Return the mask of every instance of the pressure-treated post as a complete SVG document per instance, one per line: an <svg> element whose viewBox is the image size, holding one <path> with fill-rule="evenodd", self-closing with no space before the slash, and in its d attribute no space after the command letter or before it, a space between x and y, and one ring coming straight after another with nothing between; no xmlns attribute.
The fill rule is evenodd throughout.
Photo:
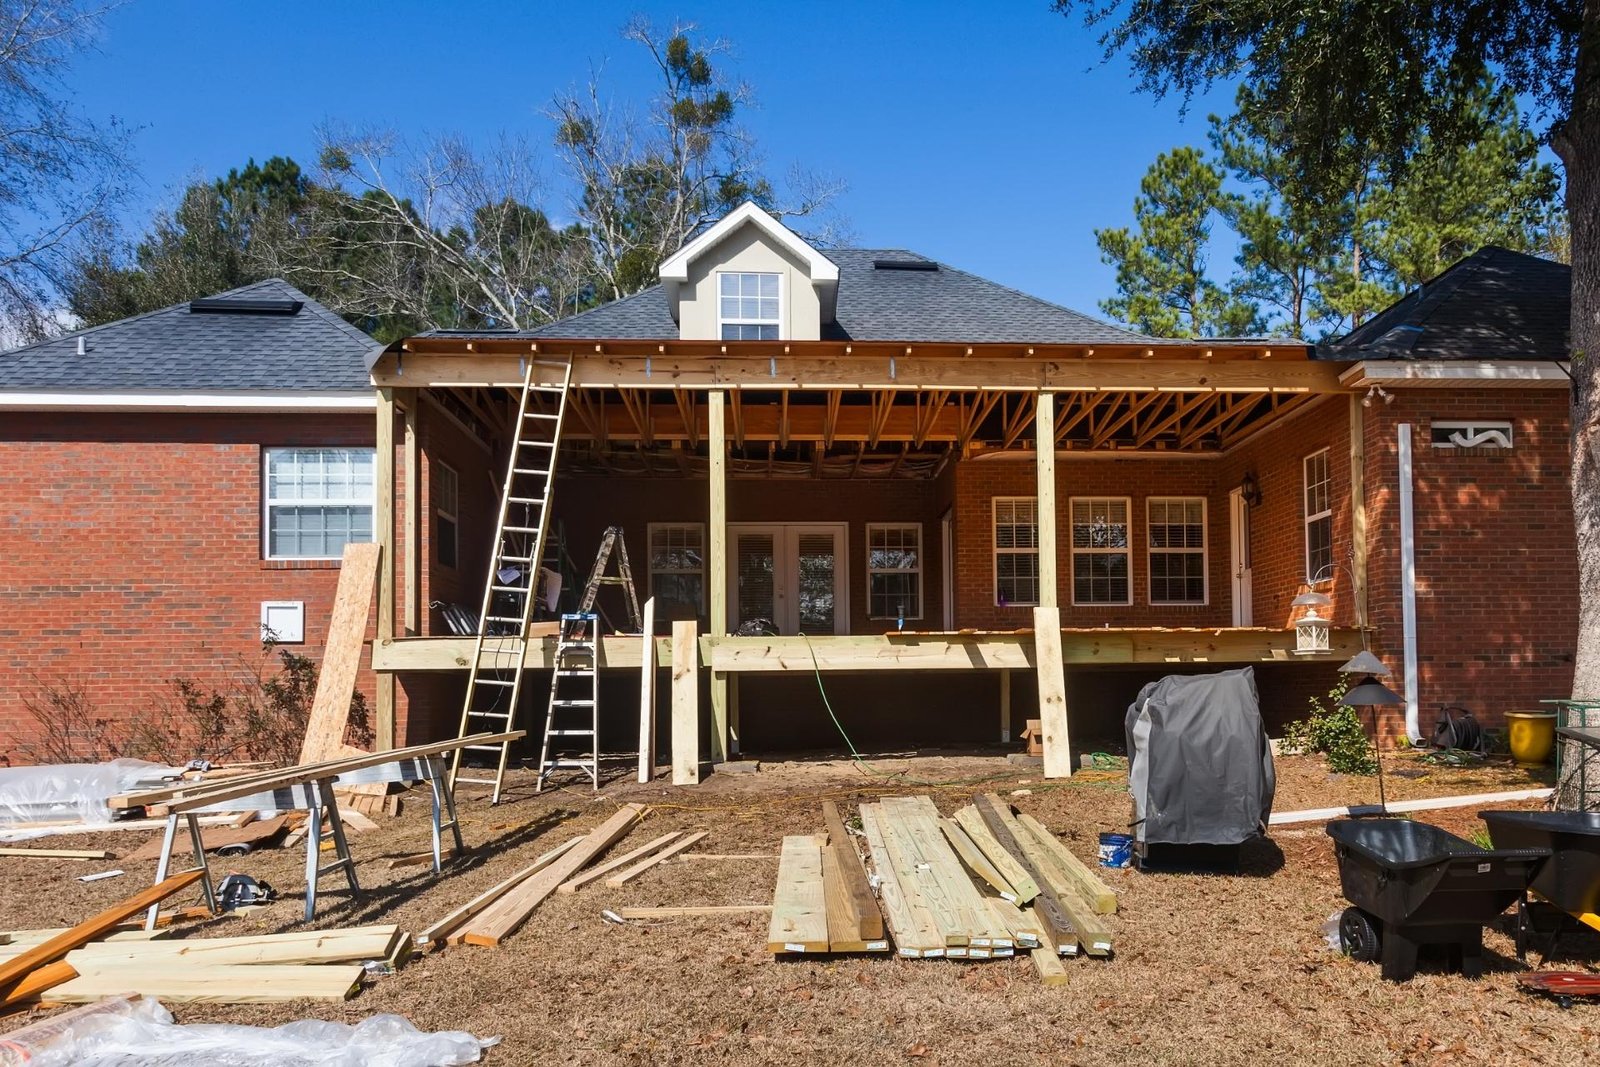
<svg viewBox="0 0 1600 1067"><path fill-rule="evenodd" d="M395 398L393 388L383 386L379 391L376 416L375 459L375 535L380 548L377 618L377 642L391 641L395 636L396 571L394 562L395 532ZM396 705L395 678L392 672L378 672L376 680L375 748L380 751L394 748L396 740Z"/></svg>
<svg viewBox="0 0 1600 1067"><path fill-rule="evenodd" d="M709 625L713 654L716 641L727 634L728 627L727 598L727 544L725 395L723 391L713 390L708 396L708 541ZM728 760L729 693L727 675L713 670L711 678L712 719L711 758L715 764Z"/></svg>
<svg viewBox="0 0 1600 1067"><path fill-rule="evenodd" d="M1364 408L1361 397L1352 394L1349 399L1350 421L1350 488L1352 505L1351 524L1351 541L1353 581L1354 615L1358 627L1364 628L1367 622L1368 558L1367 536L1368 524L1364 482L1365 466L1364 431Z"/></svg>
<svg viewBox="0 0 1600 1067"><path fill-rule="evenodd" d="M1060 614L1058 608L1041 606L1034 609L1035 664L1037 673L1041 725L1043 732L1043 764L1045 778L1069 777L1072 773Z"/></svg>
<svg viewBox="0 0 1600 1067"><path fill-rule="evenodd" d="M1036 443L1037 515L1039 590L1038 604L1043 607L1058 607L1057 583L1055 459L1055 406L1053 392L1040 392L1037 397L1035 420Z"/></svg>
<svg viewBox="0 0 1600 1067"><path fill-rule="evenodd" d="M672 734L671 738L672 760L672 784L677 785L697 784L699 780L698 700L699 690L697 625L693 620L674 621L672 631Z"/></svg>
<svg viewBox="0 0 1600 1067"><path fill-rule="evenodd" d="M419 520L421 506L420 465L420 446L418 426L419 389L404 390L405 409L404 430L404 574L403 630L406 637L420 636L420 564L421 552Z"/></svg>
<svg viewBox="0 0 1600 1067"><path fill-rule="evenodd" d="M644 603L642 621L641 673L638 783L648 783L652 780L656 747L655 740L655 684L657 673L655 626L655 598L651 597Z"/></svg>

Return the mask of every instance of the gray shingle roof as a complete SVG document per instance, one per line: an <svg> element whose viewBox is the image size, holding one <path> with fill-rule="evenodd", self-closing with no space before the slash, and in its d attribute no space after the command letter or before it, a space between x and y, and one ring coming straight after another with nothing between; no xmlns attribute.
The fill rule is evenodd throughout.
<svg viewBox="0 0 1600 1067"><path fill-rule="evenodd" d="M0 353L0 391L90 392L132 390L166 392L267 391L371 391L366 362L377 342L283 280L270 279L221 294L212 299L297 300L304 305L293 315L239 312L209 313L191 311L188 302ZM76 353L80 337L85 342L85 355Z"/></svg>
<svg viewBox="0 0 1600 1067"><path fill-rule="evenodd" d="M936 270L884 270L873 267L876 260L935 262L903 250L829 249L824 254L840 268L836 322L823 327L824 340L1054 344L1171 344L1116 326L941 263ZM655 339L678 337L663 289L658 286L526 333L546 338Z"/></svg>
<svg viewBox="0 0 1600 1067"><path fill-rule="evenodd" d="M1455 264L1339 340L1320 345L1318 355L1338 359L1487 360L1563 360L1568 357L1571 273L1569 266L1496 246L1487 246Z"/></svg>

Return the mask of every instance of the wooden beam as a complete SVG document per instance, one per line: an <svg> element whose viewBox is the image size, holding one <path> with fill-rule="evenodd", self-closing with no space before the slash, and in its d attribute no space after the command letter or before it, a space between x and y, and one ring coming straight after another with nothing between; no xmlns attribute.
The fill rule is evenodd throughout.
<svg viewBox="0 0 1600 1067"><path fill-rule="evenodd" d="M812 836L793 835L783 837L777 883L767 941L767 951L774 953L828 952L829 946L821 850Z"/></svg>
<svg viewBox="0 0 1600 1067"><path fill-rule="evenodd" d="M1059 421L1056 434L1056 440L1058 444L1066 441L1072 430L1091 416L1102 399L1101 394L1087 394L1079 393L1067 395L1076 399L1078 410Z"/></svg>
<svg viewBox="0 0 1600 1067"><path fill-rule="evenodd" d="M571 894L584 886L669 844L680 837L682 831L671 831L603 864L577 873L558 887L558 893Z"/></svg>
<svg viewBox="0 0 1600 1067"><path fill-rule="evenodd" d="M1017 441L1035 415L1037 394L1029 393L1018 393L1007 397L1007 405L1011 407L1006 416L1001 447L1007 449L1011 448Z"/></svg>
<svg viewBox="0 0 1600 1067"><path fill-rule="evenodd" d="M999 725L1000 743L1009 743L1011 739L1012 705L1012 678L1010 669L1001 669L1000 674Z"/></svg>
<svg viewBox="0 0 1600 1067"><path fill-rule="evenodd" d="M723 916L750 913L768 913L772 911L772 904L755 904L751 905L719 905L644 907L625 907L616 909L619 917L626 920L642 920L662 918Z"/></svg>
<svg viewBox="0 0 1600 1067"><path fill-rule="evenodd" d="M696 623L692 620L680 620L673 623L672 644L672 784L677 785L690 785L699 783L699 705L698 652L696 638Z"/></svg>
<svg viewBox="0 0 1600 1067"><path fill-rule="evenodd" d="M830 390L826 396L822 435L822 444L824 449L833 448L842 398L842 390Z"/></svg>
<svg viewBox="0 0 1600 1067"><path fill-rule="evenodd" d="M821 807L828 836L827 847L838 873L841 903L855 935L850 940L863 942L880 940L884 937L883 918L858 852L833 801L824 799Z"/></svg>
<svg viewBox="0 0 1600 1067"><path fill-rule="evenodd" d="M1044 777L1049 778L1070 777L1072 773L1063 651L1059 609L1052 606L1039 606L1034 609L1035 647L1039 696L1039 708L1044 734Z"/></svg>
<svg viewBox="0 0 1600 1067"><path fill-rule="evenodd" d="M1091 447L1097 448L1108 442L1116 433L1136 419L1138 415L1150 408L1158 401L1163 400L1171 394L1157 392L1141 394L1129 394L1126 410L1118 416L1103 423L1091 440Z"/></svg>
<svg viewBox="0 0 1600 1067"><path fill-rule="evenodd" d="M420 402L419 397L420 390L408 390L404 411L404 484L405 488L404 537L404 581L403 626L405 637L420 635L421 592L420 580L421 539L419 535L419 517L421 510L420 445L418 422Z"/></svg>
<svg viewBox="0 0 1600 1067"><path fill-rule="evenodd" d="M714 390L708 397L708 448L709 456L708 479L708 574L710 607L709 622L712 636L719 637L728 632L728 585L726 468L727 446L724 422L725 393ZM712 720L711 756L714 762L726 762L728 749L728 698L726 677L714 671L711 682Z"/></svg>
<svg viewBox="0 0 1600 1067"><path fill-rule="evenodd" d="M1218 399L1218 394L1195 394L1182 397L1173 410L1141 431L1136 440L1136 447L1143 447L1168 430L1181 424L1182 420L1203 406L1216 403Z"/></svg>
<svg viewBox="0 0 1600 1067"><path fill-rule="evenodd" d="M648 783L653 776L656 746L655 742L656 692L657 665L655 650L655 597L646 600L643 610L643 631L640 669L641 674L639 718L639 742L638 783Z"/></svg>
<svg viewBox="0 0 1600 1067"><path fill-rule="evenodd" d="M580 836L571 839L539 856L528 866L455 909L422 931L418 936L418 943L425 947L441 942L467 921L521 882L542 870L584 839Z"/></svg>
<svg viewBox="0 0 1600 1067"><path fill-rule="evenodd" d="M684 835L658 852L644 857L627 869L612 875L606 879L607 886L614 888L622 885L662 862L686 850L709 835L709 831L696 831Z"/></svg>
<svg viewBox="0 0 1600 1067"><path fill-rule="evenodd" d="M1034 423L1036 432L1035 449L1039 578L1039 605L1053 609L1058 604L1055 450L1055 393L1042 392L1037 395Z"/></svg>
<svg viewBox="0 0 1600 1067"><path fill-rule="evenodd" d="M1349 397L1349 473L1352 508L1351 521L1351 537L1354 607L1356 626L1365 628L1368 617L1368 517L1365 488L1364 408L1361 397L1353 395Z"/></svg>
<svg viewBox="0 0 1600 1067"><path fill-rule="evenodd" d="M345 546L314 696L299 755L302 765L336 759L344 750L348 715L360 666L375 581L381 569L383 550L377 543L350 543Z"/></svg>
<svg viewBox="0 0 1600 1067"><path fill-rule="evenodd" d="M377 404L375 489L376 537L380 549L376 637L381 640L395 637L396 570L394 560L396 520L395 509L395 392L393 388L381 387ZM397 734L396 679L380 674L377 679L374 736L377 749L395 748Z"/></svg>

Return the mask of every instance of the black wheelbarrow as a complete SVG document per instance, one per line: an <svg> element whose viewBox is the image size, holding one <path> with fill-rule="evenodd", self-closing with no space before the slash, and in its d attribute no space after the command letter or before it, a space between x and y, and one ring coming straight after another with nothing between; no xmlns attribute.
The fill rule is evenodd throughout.
<svg viewBox="0 0 1600 1067"><path fill-rule="evenodd" d="M1529 895L1518 902L1516 941L1518 956L1525 959L1528 945L1536 934L1549 934L1544 955L1549 956L1569 917L1600 932L1600 812L1480 811L1495 848L1547 848L1553 856L1529 885Z"/></svg>
<svg viewBox="0 0 1600 1067"><path fill-rule="evenodd" d="M1350 957L1366 962L1381 961L1383 979L1408 981L1416 973L1419 948L1436 945L1446 951L1449 966L1472 978L1483 974L1482 928L1520 898L1550 855L1549 847L1486 850L1434 826L1404 819L1338 820L1329 824L1326 832L1334 840L1343 893L1352 905L1340 917L1340 945Z"/></svg>

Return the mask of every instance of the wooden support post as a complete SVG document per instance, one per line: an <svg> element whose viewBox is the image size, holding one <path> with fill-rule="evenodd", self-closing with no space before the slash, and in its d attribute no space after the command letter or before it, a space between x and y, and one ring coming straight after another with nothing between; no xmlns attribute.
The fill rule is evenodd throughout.
<svg viewBox="0 0 1600 1067"><path fill-rule="evenodd" d="M730 672L726 675L728 682L729 745L731 755L737 757L741 754L740 733L740 674Z"/></svg>
<svg viewBox="0 0 1600 1067"><path fill-rule="evenodd" d="M1043 730L1043 753L1044 774L1046 778L1071 777L1072 771L1059 608L1039 606L1034 609L1035 662L1038 679L1040 717Z"/></svg>
<svg viewBox="0 0 1600 1067"><path fill-rule="evenodd" d="M653 776L655 753L655 683L657 672L654 626L655 620L655 597L650 597L645 603L643 610L643 647L641 651L641 693L640 698L638 783L648 783Z"/></svg>
<svg viewBox="0 0 1600 1067"><path fill-rule="evenodd" d="M1000 741L1007 744L1010 740L1011 714L1012 695L1011 690L1011 671L1003 668L1000 672Z"/></svg>
<svg viewBox="0 0 1600 1067"><path fill-rule="evenodd" d="M693 620L674 621L672 633L672 784L677 785L697 784L699 780L699 691L697 626Z"/></svg>
<svg viewBox="0 0 1600 1067"><path fill-rule="evenodd" d="M713 639L728 633L727 593L727 545L725 392L713 389L708 395L708 534L709 625ZM714 671L711 682L712 722L711 757L714 763L726 761L728 756L729 699L727 673Z"/></svg>
<svg viewBox="0 0 1600 1067"><path fill-rule="evenodd" d="M420 585L421 541L419 534L419 519L421 507L420 474L420 443L418 429L418 409L420 402L420 389L405 390L404 457L404 599L403 616L404 636L411 637L420 635L421 595Z"/></svg>
<svg viewBox="0 0 1600 1067"><path fill-rule="evenodd" d="M378 396L375 448L376 456L375 533L380 549L377 614L377 641L392 641L395 636L396 571L394 562L395 532L395 423L396 407L393 387L381 387ZM375 748L380 751L395 748L397 733L395 679L393 673L377 674L375 721Z"/></svg>
<svg viewBox="0 0 1600 1067"><path fill-rule="evenodd" d="M1053 608L1058 606L1055 468L1055 394L1041 391L1038 395L1035 415L1038 543L1039 557L1039 606Z"/></svg>
<svg viewBox="0 0 1600 1067"><path fill-rule="evenodd" d="M1352 393L1349 399L1350 419L1350 471L1349 475L1352 506L1351 523L1351 567L1353 574L1353 594L1356 625L1365 629L1367 622L1368 575L1367 514L1364 481L1364 408L1360 397Z"/></svg>

